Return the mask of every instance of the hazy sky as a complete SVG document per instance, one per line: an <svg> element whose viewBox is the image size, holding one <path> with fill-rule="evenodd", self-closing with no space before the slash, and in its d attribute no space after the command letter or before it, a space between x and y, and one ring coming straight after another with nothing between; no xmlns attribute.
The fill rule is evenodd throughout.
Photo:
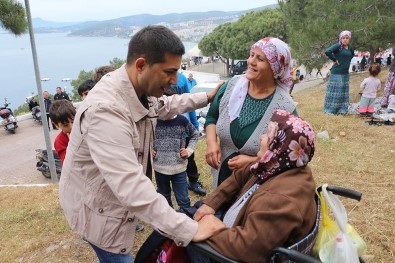
<svg viewBox="0 0 395 263"><path fill-rule="evenodd" d="M138 14L150 14L159 15L171 13L176 13L202 11L211 11L215 10L224 11L232 11L245 10L249 9L277 3L277 0L191 0L152 0L96 0L29 0L32 18L40 17L45 20L57 22L75 22L93 20L105 20ZM25 0L16 0L24 4Z"/></svg>

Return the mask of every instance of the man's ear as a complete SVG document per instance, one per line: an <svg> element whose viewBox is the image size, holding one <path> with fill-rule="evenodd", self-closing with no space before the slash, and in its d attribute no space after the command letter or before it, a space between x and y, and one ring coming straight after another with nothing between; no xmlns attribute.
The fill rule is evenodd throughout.
<svg viewBox="0 0 395 263"><path fill-rule="evenodd" d="M148 65L146 59L142 57L141 57L137 59L136 58L135 64L136 70L139 72L143 71L146 66Z"/></svg>

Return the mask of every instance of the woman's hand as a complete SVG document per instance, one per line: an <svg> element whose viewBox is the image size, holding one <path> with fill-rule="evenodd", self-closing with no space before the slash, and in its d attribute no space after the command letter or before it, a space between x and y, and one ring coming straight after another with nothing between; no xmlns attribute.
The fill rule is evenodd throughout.
<svg viewBox="0 0 395 263"><path fill-rule="evenodd" d="M235 170L239 169L248 164L256 160L257 158L257 156L252 156L241 154L239 155L234 157L230 159L229 158L228 165L231 170Z"/></svg>
<svg viewBox="0 0 395 263"><path fill-rule="evenodd" d="M198 223L198 230L194 237L193 237L192 241L196 242L200 242L206 240L212 236L219 230L225 228L226 228L226 226L221 220L217 218L213 215L205 215Z"/></svg>
<svg viewBox="0 0 395 263"><path fill-rule="evenodd" d="M333 61L333 65L339 65L339 63L337 59L334 63Z"/></svg>
<svg viewBox="0 0 395 263"><path fill-rule="evenodd" d="M215 211L214 209L209 206L205 204L203 204L195 213L193 217L193 218L195 221L199 221L206 215L214 215Z"/></svg>
<svg viewBox="0 0 395 263"><path fill-rule="evenodd" d="M215 140L214 142L208 143L207 145L206 152L206 156L205 154L207 164L214 168L215 169L219 169L220 165L221 155L221 150L219 145Z"/></svg>

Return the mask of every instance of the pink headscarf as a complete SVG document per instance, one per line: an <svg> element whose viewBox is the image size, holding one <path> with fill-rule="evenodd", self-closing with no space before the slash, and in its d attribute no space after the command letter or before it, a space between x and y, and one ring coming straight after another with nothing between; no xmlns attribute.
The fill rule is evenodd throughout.
<svg viewBox="0 0 395 263"><path fill-rule="evenodd" d="M282 110L276 110L273 115L269 124L267 132L269 146L267 150L263 155L250 169L253 174L262 180L262 182L285 171L293 168L306 166L308 162L310 162L314 154L315 146L315 133L311 125L299 117L294 115L289 112Z"/></svg>
<svg viewBox="0 0 395 263"><path fill-rule="evenodd" d="M293 80L292 63L292 59L291 55L290 50L287 44L281 40L277 38L270 37L266 37L258 41L252 45L251 50L257 47L262 50L268 60L275 79L278 85L283 88L289 91L292 86Z"/></svg>
<svg viewBox="0 0 395 263"><path fill-rule="evenodd" d="M340 49L343 49L344 48L341 40L343 36L347 35L351 40L351 32L346 30L347 31L343 31L339 34L338 38L338 42L340 45Z"/></svg>
<svg viewBox="0 0 395 263"><path fill-rule="evenodd" d="M258 41L250 47L251 49L258 48L262 50L266 57L270 65L274 77L276 82L279 86L287 91L289 91L292 86L293 82L292 59L291 55L290 50L287 44L281 40L277 38L270 37L266 37ZM248 89L248 81L245 76L244 76L239 79L233 91L229 100L228 107L230 120L231 122L237 118L238 118L246 96Z"/></svg>

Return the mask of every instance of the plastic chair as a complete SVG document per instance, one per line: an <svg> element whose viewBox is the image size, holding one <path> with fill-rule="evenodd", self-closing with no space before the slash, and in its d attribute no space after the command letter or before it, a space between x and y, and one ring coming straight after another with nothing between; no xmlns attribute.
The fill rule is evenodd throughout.
<svg viewBox="0 0 395 263"><path fill-rule="evenodd" d="M265 262L287 262L310 263L321 263L321 261L310 255L318 233L320 218L320 210L321 210L318 196L316 196L317 206L317 211L316 222L311 233L298 242L288 248L284 247L278 247L273 249L266 258ZM197 243L191 243L188 245L217 262L224 263L239 263L239 262L226 257L220 253L216 251L205 242L201 242ZM334 194L353 199L360 201L362 196L362 193L353 190L335 186L328 186L326 189ZM316 191L321 192L321 185ZM361 258L360 262L364 262Z"/></svg>

